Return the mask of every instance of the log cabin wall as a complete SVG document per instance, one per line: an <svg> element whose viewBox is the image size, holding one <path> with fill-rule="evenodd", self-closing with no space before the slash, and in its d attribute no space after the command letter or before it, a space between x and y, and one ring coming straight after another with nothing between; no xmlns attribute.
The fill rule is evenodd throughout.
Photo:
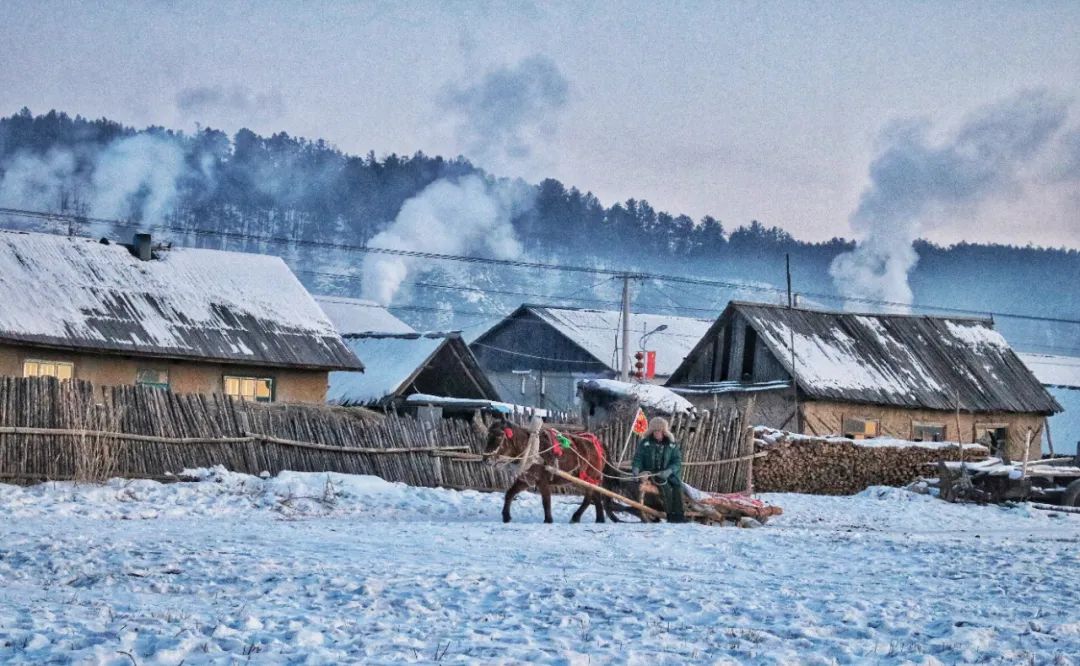
<svg viewBox="0 0 1080 666"><path fill-rule="evenodd" d="M170 390L180 393L219 394L223 392L223 380L226 375L246 377L270 378L274 380L273 397L276 402L321 403L325 401L328 383L328 371L281 368L250 365L237 365L114 354L95 354L82 351L65 351L0 343L0 376L23 377L24 363L29 360L55 361L72 363L72 378L88 381L98 386L131 386L136 384L137 374L142 370L154 370L163 372Z"/></svg>
<svg viewBox="0 0 1080 666"><path fill-rule="evenodd" d="M803 422L803 434L819 436L844 435L844 419L871 419L879 422L882 436L906 440L914 438L914 424L940 425L944 428L944 441L957 441L957 412L907 409L887 406L819 401L811 401L800 405ZM1038 414L994 412L988 413L960 412L959 419L960 426L959 440L964 443L972 443L981 437L983 428L989 426L1004 426L1008 432L1008 454L1014 461L1023 459L1027 431L1031 430L1029 455L1032 460L1041 457L1041 439L1046 417Z"/></svg>

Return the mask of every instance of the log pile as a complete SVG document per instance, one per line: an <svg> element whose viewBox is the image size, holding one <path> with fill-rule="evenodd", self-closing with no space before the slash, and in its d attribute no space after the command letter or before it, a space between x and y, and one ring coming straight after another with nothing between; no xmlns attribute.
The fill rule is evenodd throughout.
<svg viewBox="0 0 1080 666"><path fill-rule="evenodd" d="M924 476L932 475L936 462L960 460L960 448L956 445L927 444L911 442L898 442L891 446L872 441L861 442L835 437L823 438L797 435L759 428L755 432L755 450L768 452L767 456L755 461L753 472L755 492L793 492L830 495L855 494L873 485L904 486ZM983 446L966 444L963 451L964 460L983 460L989 453Z"/></svg>

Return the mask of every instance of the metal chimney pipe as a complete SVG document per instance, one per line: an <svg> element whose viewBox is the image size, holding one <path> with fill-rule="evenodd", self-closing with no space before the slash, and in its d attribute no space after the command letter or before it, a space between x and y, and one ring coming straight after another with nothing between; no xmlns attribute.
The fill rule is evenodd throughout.
<svg viewBox="0 0 1080 666"><path fill-rule="evenodd" d="M134 244L135 256L142 261L148 261L152 260L152 238L150 233L136 233L134 237Z"/></svg>

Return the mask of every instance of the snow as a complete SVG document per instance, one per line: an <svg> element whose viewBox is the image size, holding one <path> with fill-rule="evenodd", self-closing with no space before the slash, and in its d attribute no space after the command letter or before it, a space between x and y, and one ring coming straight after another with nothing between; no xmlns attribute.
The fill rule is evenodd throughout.
<svg viewBox="0 0 1080 666"><path fill-rule="evenodd" d="M474 408L483 407L489 408L505 414L527 414L546 418L549 414L548 410L498 401L478 399L445 397L419 393L409 395L405 400L409 403L442 406L457 406Z"/></svg>
<svg viewBox="0 0 1080 666"><path fill-rule="evenodd" d="M71 346L174 353L222 358L259 357L240 337L253 341L289 332L317 340L316 347L332 344L340 346L340 338L319 307L281 259L271 256L187 248L158 252L152 261L139 261L123 246L79 237L0 231L0 337L46 340ZM292 358L302 362L325 360Z"/></svg>
<svg viewBox="0 0 1080 666"><path fill-rule="evenodd" d="M929 442L925 441L919 442L906 440L890 437L880 437L868 439L855 440L840 436L826 436L806 435L784 431L764 426L754 426L754 438L765 446L772 446L781 443L802 443L815 442L844 443L866 448L921 448L935 450L955 448L960 445L956 442ZM984 455L990 451L980 443L964 443L963 450L980 453Z"/></svg>
<svg viewBox="0 0 1080 666"><path fill-rule="evenodd" d="M953 337L967 346L977 348L981 346L993 347L999 350L1008 350L1010 347L1002 335L988 326L978 323L961 323L945 319L945 326Z"/></svg>
<svg viewBox="0 0 1080 666"><path fill-rule="evenodd" d="M796 375L802 385L845 391L868 391L883 390L891 394L907 394L907 383L913 380L926 385L936 391L943 391L941 385L935 381L931 372L921 371L922 363L912 352L901 345L893 344L889 349L894 353L893 362L886 366L872 363L860 353L857 341L840 330L836 330L832 339L792 332L783 322L777 322L763 332L771 347L787 351L780 362L790 365L791 349L794 341ZM860 320L874 321L877 326L872 330L880 330L880 324L869 317L859 317ZM886 347L886 338L881 338L879 344Z"/></svg>
<svg viewBox="0 0 1080 666"><path fill-rule="evenodd" d="M707 320L656 314L630 313L631 352L639 350L642 336L662 325L668 326L665 330L650 334L644 339L644 349L656 352L656 374L663 377L670 376L713 324L713 320ZM617 344L621 344L621 312L615 311L537 306L527 306L537 315L602 362L613 368L618 365Z"/></svg>
<svg viewBox="0 0 1080 666"><path fill-rule="evenodd" d="M330 373L327 400L330 404L349 405L369 405L396 394L403 386L438 350L446 341L446 334L430 333L431 334L351 336L345 338L345 344L365 365L364 373L339 371Z"/></svg>
<svg viewBox="0 0 1080 666"><path fill-rule="evenodd" d="M499 523L500 495L413 488L368 477L289 473L268 480L217 470L199 470L200 482L171 484L116 480L103 487L54 482L28 488L0 487L0 663L200 664L209 663L459 663L631 664L1030 663L1076 664L1080 648L1080 618L1073 602L1080 590L1080 518L1014 506L959 506L894 488L872 488L854 497L764 495L786 512L758 530L686 525L566 524L575 500L555 497L556 525L543 525L538 497L524 494L514 506L515 523Z"/></svg>
<svg viewBox="0 0 1080 666"><path fill-rule="evenodd" d="M579 380L579 386L589 386L610 394L637 400L641 407L660 411L667 414L686 413L694 411L694 406L687 400L670 389L659 385L639 383L627 383L616 380L604 379Z"/></svg>
<svg viewBox="0 0 1080 666"><path fill-rule="evenodd" d="M319 295L314 297L316 301L333 324L337 331L342 334L371 333L410 333L415 332L413 328L392 314L383 306L368 300L344 297Z"/></svg>

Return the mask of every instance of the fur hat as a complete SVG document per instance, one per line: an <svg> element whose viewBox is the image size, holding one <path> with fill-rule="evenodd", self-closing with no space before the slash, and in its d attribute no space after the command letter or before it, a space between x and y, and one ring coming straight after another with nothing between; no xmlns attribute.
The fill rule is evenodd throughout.
<svg viewBox="0 0 1080 666"><path fill-rule="evenodd" d="M648 430L645 436L652 436L659 441L665 439L673 439L668 421L665 418L657 416L650 420Z"/></svg>

